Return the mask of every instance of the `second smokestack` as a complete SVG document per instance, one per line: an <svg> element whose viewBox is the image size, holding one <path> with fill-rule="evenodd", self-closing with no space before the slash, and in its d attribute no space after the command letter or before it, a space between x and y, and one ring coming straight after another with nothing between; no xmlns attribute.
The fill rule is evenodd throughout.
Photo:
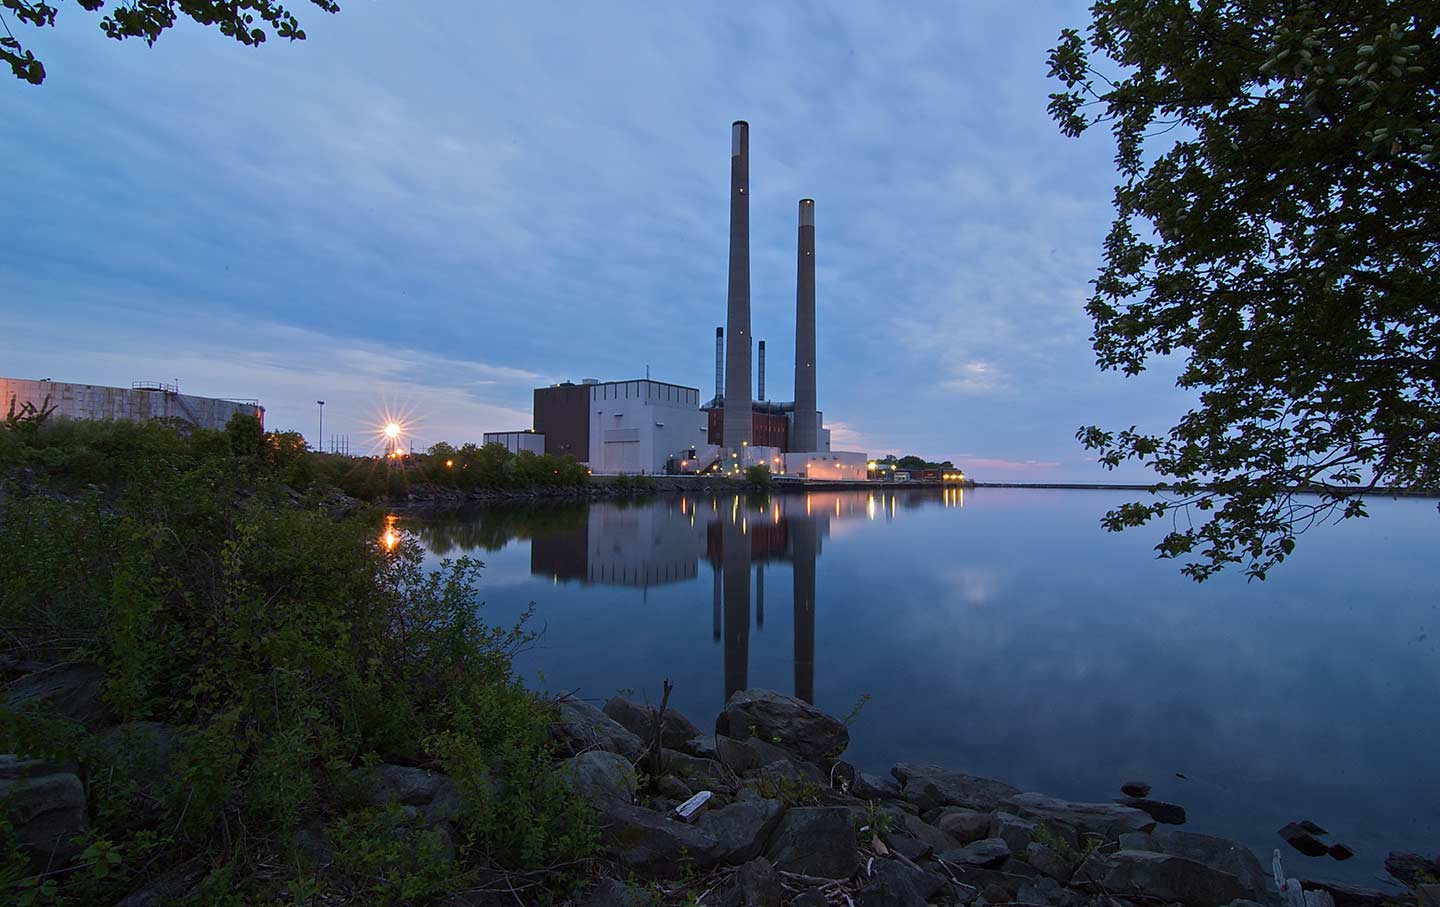
<svg viewBox="0 0 1440 907"><path fill-rule="evenodd" d="M765 345L765 341L761 339L758 343L758 370L757 399L762 402L766 400L765 381L766 358Z"/></svg>
<svg viewBox="0 0 1440 907"><path fill-rule="evenodd" d="M799 217L797 263L796 342L794 421L795 436L792 449L803 452L818 450L818 425L816 379L815 263L814 200L806 198L799 201Z"/></svg>
<svg viewBox="0 0 1440 907"><path fill-rule="evenodd" d="M722 446L737 449L752 442L751 350L749 223L748 122L736 120L732 125L731 191L727 317L726 381L723 418Z"/></svg>
<svg viewBox="0 0 1440 907"><path fill-rule="evenodd" d="M724 391L723 375L724 363L724 327L717 327L716 331L715 352L715 391L714 398L718 406L722 400Z"/></svg>

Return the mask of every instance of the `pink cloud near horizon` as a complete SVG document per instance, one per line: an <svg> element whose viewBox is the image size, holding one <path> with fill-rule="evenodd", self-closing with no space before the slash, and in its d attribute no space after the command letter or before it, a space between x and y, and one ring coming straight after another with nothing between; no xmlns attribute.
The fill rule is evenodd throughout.
<svg viewBox="0 0 1440 907"><path fill-rule="evenodd" d="M961 457L956 459L956 463L962 468L972 473L981 470L992 470L996 471L1030 473L1055 469L1063 465L1057 461L1044 461L1032 460L1016 461L997 458L973 457Z"/></svg>

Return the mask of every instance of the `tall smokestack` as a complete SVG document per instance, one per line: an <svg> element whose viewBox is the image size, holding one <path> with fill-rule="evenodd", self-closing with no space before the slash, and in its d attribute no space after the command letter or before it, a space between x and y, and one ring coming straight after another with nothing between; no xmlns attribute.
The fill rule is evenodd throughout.
<svg viewBox="0 0 1440 907"><path fill-rule="evenodd" d="M726 371L728 378L725 389L722 440L723 447L738 449L752 441L751 352L749 239L749 186L748 125L744 120L732 123L731 193L727 311L727 330Z"/></svg>
<svg viewBox="0 0 1440 907"><path fill-rule="evenodd" d="M765 348L765 341L761 339L758 343L758 372L757 399L763 401L767 399L765 391L765 365L766 361Z"/></svg>
<svg viewBox="0 0 1440 907"><path fill-rule="evenodd" d="M793 449L806 452L815 451L818 447L818 425L815 364L816 357L814 200L806 198L799 201L799 220L797 266L796 340L794 420L795 434Z"/></svg>
<svg viewBox="0 0 1440 907"><path fill-rule="evenodd" d="M717 327L715 345L715 393L714 397L716 401L722 400L724 391L724 383L723 379L724 369L724 327Z"/></svg>

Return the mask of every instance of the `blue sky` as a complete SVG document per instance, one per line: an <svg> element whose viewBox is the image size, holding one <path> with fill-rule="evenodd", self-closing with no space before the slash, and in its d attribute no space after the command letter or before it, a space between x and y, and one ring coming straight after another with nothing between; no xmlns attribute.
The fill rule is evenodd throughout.
<svg viewBox="0 0 1440 907"><path fill-rule="evenodd" d="M648 5L349 2L336 17L295 5L310 40L248 50L185 20L153 47L104 39L96 17L64 4L56 28L19 34L47 65L46 84L0 83L8 224L0 257L0 374L116 385L177 378L188 393L262 399L269 427L316 433L315 399L325 399L325 433L346 432L363 447L383 409L408 412L417 442L478 440L483 431L527 427L532 387L567 379L653 377L713 390L713 329L725 319L729 122L751 122L753 336L767 341L769 397L791 398L797 200L816 201L820 400L837 447L953 458L978 479L1036 481L1139 477L1100 471L1072 437L1080 423L1165 429L1187 406L1168 372L1127 379L1095 369L1084 305L1109 221L1114 172L1106 135L1066 140L1047 117L1046 53L1062 27L1086 23L1085 3Z"/></svg>

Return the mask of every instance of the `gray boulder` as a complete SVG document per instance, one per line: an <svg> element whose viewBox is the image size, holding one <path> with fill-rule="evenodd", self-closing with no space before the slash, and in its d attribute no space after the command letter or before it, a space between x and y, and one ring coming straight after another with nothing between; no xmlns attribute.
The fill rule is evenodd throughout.
<svg viewBox="0 0 1440 907"><path fill-rule="evenodd" d="M745 863L758 857L764 848L766 842L780 821L785 806L778 799L743 800L722 808L703 812L695 821L696 827L712 836L717 842L715 857L720 863L731 864Z"/></svg>
<svg viewBox="0 0 1440 907"><path fill-rule="evenodd" d="M1098 852L1091 854L1076 871L1071 883L1099 889L1113 896L1123 897L1143 894L1167 902L1177 902L1188 907L1211 907L1245 897L1245 888L1236 877L1183 857L1160 853L1121 850L1108 856Z"/></svg>
<svg viewBox="0 0 1440 907"><path fill-rule="evenodd" d="M791 752L808 762L822 764L838 758L849 743L848 729L843 723L800 699L769 690L752 689L738 691L731 696L716 723L716 732L739 740L757 737Z"/></svg>
<svg viewBox="0 0 1440 907"><path fill-rule="evenodd" d="M958 806L984 811L994 810L1007 798L1020 793L1016 788L1003 782L955 772L933 764L901 763L894 766L891 771L902 787L905 799L917 805L922 811L947 806Z"/></svg>
<svg viewBox="0 0 1440 907"><path fill-rule="evenodd" d="M555 703L557 718L551 726L551 735L568 755L594 749L600 749L621 754L633 762L642 756L644 746L640 738L589 703L572 697L563 697Z"/></svg>
<svg viewBox="0 0 1440 907"><path fill-rule="evenodd" d="M1054 849L1041 843L1030 842L1022 852L1025 861L1046 876L1059 882L1068 882L1076 866L1076 861L1064 857Z"/></svg>
<svg viewBox="0 0 1440 907"><path fill-rule="evenodd" d="M57 765L39 760L23 760L13 755L0 755L0 804L13 828L17 846L29 856L32 868L38 871L61 868L80 852L81 846L73 840L87 829L87 821L85 789L74 767Z"/></svg>
<svg viewBox="0 0 1440 907"><path fill-rule="evenodd" d="M362 800L366 805L380 807L393 803L403 806L407 814L428 824L458 821L463 803L458 788L452 780L444 774L414 767L383 764L373 767L355 769L351 777L359 784Z"/></svg>
<svg viewBox="0 0 1440 907"><path fill-rule="evenodd" d="M1155 819L1143 811L1112 803L1083 803L1066 801L1034 793L1022 793L1011 797L1003 804L1005 809L1022 817L1065 826L1082 833L1090 832L1102 835L1108 840L1116 840L1122 833L1154 830Z"/></svg>
<svg viewBox="0 0 1440 907"><path fill-rule="evenodd" d="M25 675L10 685L5 694L5 703L15 709L36 708L74 721L93 731L109 721L109 712L102 699L105 671L98 666L85 664L72 664L55 667Z"/></svg>
<svg viewBox="0 0 1440 907"><path fill-rule="evenodd" d="M714 836L703 830L635 805L624 804L611 807L601 817L601 844L608 856L634 872L658 878L672 878L680 875L686 863L697 872L715 865L719 845Z"/></svg>
<svg viewBox="0 0 1440 907"><path fill-rule="evenodd" d="M988 813L961 807L947 807L942 809L934 824L942 831L954 838L958 845L964 846L992 835L990 831L992 818Z"/></svg>
<svg viewBox="0 0 1440 907"><path fill-rule="evenodd" d="M818 877L843 879L852 876L859 866L855 828L848 810L837 807L806 807L787 810L770 840L765 854L778 869Z"/></svg>
<svg viewBox="0 0 1440 907"><path fill-rule="evenodd" d="M176 782L175 768L182 746L182 728L158 722L127 722L100 732L94 739L99 755L99 765L92 765L90 777L102 798L117 788L131 792L125 799L127 824L136 827L151 827L163 817L165 797Z"/></svg>
<svg viewBox="0 0 1440 907"><path fill-rule="evenodd" d="M1268 899L1270 888L1267 875L1259 861L1249 849L1235 842L1213 836L1167 829L1154 832L1150 837L1149 844L1145 849L1190 859L1234 876L1247 891L1246 897L1256 901Z"/></svg>
<svg viewBox="0 0 1440 907"><path fill-rule="evenodd" d="M197 861L191 861L166 872L148 882L140 888L116 902L112 907L163 907L183 901L199 883L206 873L206 865Z"/></svg>
<svg viewBox="0 0 1440 907"><path fill-rule="evenodd" d="M652 741L657 710L654 706L636 703L616 696L605 703L603 713L608 716L643 741ZM677 749L687 748L691 740L700 736L700 730L677 710L667 707L661 734L662 746Z"/></svg>
<svg viewBox="0 0 1440 907"><path fill-rule="evenodd" d="M790 907L829 907L829 901L822 891L815 889L810 889L795 896L790 903Z"/></svg>
<svg viewBox="0 0 1440 907"><path fill-rule="evenodd" d="M946 863L987 868L997 868L1010 857L1011 852L1004 840L997 838L986 838L964 847L951 849L939 854L939 859Z"/></svg>
<svg viewBox="0 0 1440 907"><path fill-rule="evenodd" d="M1121 789L1122 793L1129 797L1143 798L1148 796L1152 789L1150 784L1138 781L1127 781L1121 785Z"/></svg>
<svg viewBox="0 0 1440 907"><path fill-rule="evenodd" d="M596 883L587 894L581 903L582 907L652 907L656 902L653 893L637 886L628 884L612 878L605 878Z"/></svg>
<svg viewBox="0 0 1440 907"><path fill-rule="evenodd" d="M683 802L693 796L694 792L689 785L672 775L666 774L655 782L655 790L661 795L668 799L678 802Z"/></svg>
<svg viewBox="0 0 1440 907"><path fill-rule="evenodd" d="M1325 832L1313 823L1307 821L1298 823L1289 823L1277 832L1285 841L1298 851L1308 856L1322 856L1328 854L1330 848L1316 836Z"/></svg>
<svg viewBox="0 0 1440 907"><path fill-rule="evenodd" d="M782 758L747 774L747 783L753 785L765 796L777 796L790 802L806 799L828 790L824 774L811 765Z"/></svg>
<svg viewBox="0 0 1440 907"><path fill-rule="evenodd" d="M1411 888L1424 884L1427 877L1440 878L1440 855L1432 859L1414 853L1391 851L1383 863L1389 874Z"/></svg>
<svg viewBox="0 0 1440 907"><path fill-rule="evenodd" d="M932 852L941 852L960 847L961 843L940 829L926 823L921 818L894 807L886 807L885 812L890 818L890 828L882 837L886 844L902 852L913 861L921 857L913 856L917 848L898 842L901 837L908 837L920 842L924 846L918 850L922 856Z"/></svg>
<svg viewBox="0 0 1440 907"><path fill-rule="evenodd" d="M695 756L711 759L719 759L716 734L698 736L686 741L683 745L676 748Z"/></svg>
<svg viewBox="0 0 1440 907"><path fill-rule="evenodd" d="M898 782L890 777L863 772L857 772L851 786L851 794L863 800L897 800L902 798L903 793Z"/></svg>
<svg viewBox="0 0 1440 907"><path fill-rule="evenodd" d="M728 893L724 901L725 907L781 907L783 891L779 877L773 865L762 856L748 862L739 869L734 877L735 885Z"/></svg>
<svg viewBox="0 0 1440 907"><path fill-rule="evenodd" d="M597 809L602 811L613 805L630 803L634 799L637 783L635 771L629 761L619 754L598 750L594 750L574 756L562 763L556 770L566 786Z"/></svg>
<svg viewBox="0 0 1440 907"><path fill-rule="evenodd" d="M1011 813L1000 811L992 815L989 828L989 837L1003 839L1014 854L1023 854L1033 839L1039 823L1016 816Z"/></svg>
<svg viewBox="0 0 1440 907"><path fill-rule="evenodd" d="M1159 823L1174 825L1184 825L1187 820L1187 814L1184 808L1178 805L1148 798L1128 797L1114 801L1122 805L1137 809L1147 813Z"/></svg>
<svg viewBox="0 0 1440 907"><path fill-rule="evenodd" d="M875 881L884 881L884 889L895 891L910 891L917 895L923 903L933 897L947 885L947 878L917 866L913 866L898 860L877 860L874 865L872 881L864 887L869 888Z"/></svg>
<svg viewBox="0 0 1440 907"><path fill-rule="evenodd" d="M943 884L943 880L933 877L921 870L912 868L898 861L889 860L877 863L873 877L864 885L855 901L856 907L924 907L928 898Z"/></svg>
<svg viewBox="0 0 1440 907"><path fill-rule="evenodd" d="M728 788L732 786L731 778L720 763L715 760L697 757L677 750L663 749L662 754L664 769L683 781L693 790Z"/></svg>
<svg viewBox="0 0 1440 907"><path fill-rule="evenodd" d="M1325 880L1307 880L1301 880L1301 888L1306 891L1322 891L1330 895L1336 907L1381 907L1388 904L1408 904L1410 899L1393 893L1355 885ZM1423 901L1418 902L1423 905Z"/></svg>
<svg viewBox="0 0 1440 907"><path fill-rule="evenodd" d="M295 855L304 866L313 869L324 869L333 864L336 854L335 847L330 841L322 822L317 820L306 824L295 831L292 837L292 846Z"/></svg>

